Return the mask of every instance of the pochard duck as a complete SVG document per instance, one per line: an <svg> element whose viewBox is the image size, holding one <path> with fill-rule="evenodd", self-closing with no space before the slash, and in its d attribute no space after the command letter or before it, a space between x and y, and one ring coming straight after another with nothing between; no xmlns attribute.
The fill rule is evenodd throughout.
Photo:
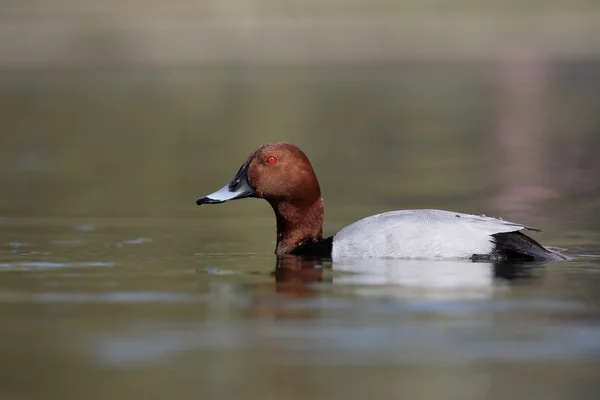
<svg viewBox="0 0 600 400"><path fill-rule="evenodd" d="M276 256L299 255L338 259L345 258L461 259L482 260L508 260L537 261L564 260L568 258L555 250L543 246L520 231L540 231L534 228L500 219L448 211L425 209L392 211L364 218L344 228L330 237L322 238L324 210L319 183L312 166L305 153L293 144L274 142L261 145L253 151L230 182L218 191L197 199L196 204L215 204L237 199L255 197L265 199L273 208L276 218L277 231Z"/></svg>

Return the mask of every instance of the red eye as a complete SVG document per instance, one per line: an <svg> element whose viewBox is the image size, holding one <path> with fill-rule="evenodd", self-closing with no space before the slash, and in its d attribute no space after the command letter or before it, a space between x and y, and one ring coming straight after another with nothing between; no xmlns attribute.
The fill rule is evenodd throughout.
<svg viewBox="0 0 600 400"><path fill-rule="evenodd" d="M275 164L277 160L274 156L271 156L267 158L267 162L270 164Z"/></svg>

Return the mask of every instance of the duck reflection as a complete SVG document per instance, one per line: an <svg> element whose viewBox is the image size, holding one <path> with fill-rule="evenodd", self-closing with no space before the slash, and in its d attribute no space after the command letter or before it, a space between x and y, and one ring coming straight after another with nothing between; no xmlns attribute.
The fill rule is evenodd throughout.
<svg viewBox="0 0 600 400"><path fill-rule="evenodd" d="M275 270L273 273L276 283L275 287L277 293L284 293L293 296L304 296L315 292L313 284L323 282L323 260L319 258L310 258L295 256L277 257Z"/></svg>
<svg viewBox="0 0 600 400"><path fill-rule="evenodd" d="M312 301L322 296L330 298L332 292L342 290L344 294L362 297L381 297L408 300L441 300L445 301L480 300L490 299L498 293L509 289L512 284L526 280L531 282L541 276L534 267L541 264L490 263L462 261L401 260L395 259L351 259L332 262L326 259L287 256L277 258L275 269L272 273L274 284L253 288L252 312L262 318L293 320L318 318L322 304Z"/></svg>
<svg viewBox="0 0 600 400"><path fill-rule="evenodd" d="M347 286L359 295L368 293L412 297L462 299L471 298L486 298L492 296L495 291L500 290L517 281L534 279L538 276L534 272L540 264L522 263L491 263L462 260L433 261L429 260L367 259L351 259L335 261L331 264L332 273L325 275L329 278L324 278L324 260L320 259L288 256L278 258L274 272L276 292L288 295L305 297L316 291L315 283L328 283L337 286Z"/></svg>
<svg viewBox="0 0 600 400"><path fill-rule="evenodd" d="M316 318L319 311L314 305L304 303L320 295L317 285L323 282L324 278L323 269L323 260L316 258L308 258L296 256L283 256L276 259L275 269L271 274L274 278L274 283L262 284L258 286L252 286L252 296L251 311L254 317L282 320L299 320Z"/></svg>
<svg viewBox="0 0 600 400"><path fill-rule="evenodd" d="M404 298L461 300L472 299L486 299L491 297L500 290L506 289L508 284L519 279L534 278L532 264L512 264L477 262L472 262L464 260L443 260L445 261L374 259L370 260L347 260L334 263L332 269L345 273L334 275L333 284L338 285L352 285L356 287L355 292L360 294L383 295Z"/></svg>

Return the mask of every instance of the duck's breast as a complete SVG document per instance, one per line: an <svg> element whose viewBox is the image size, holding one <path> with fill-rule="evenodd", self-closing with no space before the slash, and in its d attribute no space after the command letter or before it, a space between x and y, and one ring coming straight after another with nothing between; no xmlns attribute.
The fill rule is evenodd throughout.
<svg viewBox="0 0 600 400"><path fill-rule="evenodd" d="M536 229L495 218L437 210L403 210L384 213L362 219L344 228L333 236L332 258L357 257L363 258L378 257L423 259L458 259L469 258L475 254L491 254L495 246L491 236L497 233L512 232L524 229Z"/></svg>

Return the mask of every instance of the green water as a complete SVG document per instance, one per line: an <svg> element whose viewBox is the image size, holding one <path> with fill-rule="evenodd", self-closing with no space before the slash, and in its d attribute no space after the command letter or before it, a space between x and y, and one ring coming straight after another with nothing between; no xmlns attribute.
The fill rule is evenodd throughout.
<svg viewBox="0 0 600 400"><path fill-rule="evenodd" d="M600 226L598 64L592 62L552 65L552 73L520 81L487 64L407 64L351 68L244 68L0 73L0 355L0 397L8 399L49 398L232 398L419 398L470 399L491 398L596 399L600 394ZM304 262L304 270L276 269L274 219L267 202L251 199L198 208L194 200L225 185L255 146L270 140L292 141L305 149L320 179L326 210L325 232L330 234L364 216L394 209L437 208L499 216L543 229L535 237L545 244L567 248L576 261L535 266L364 260L353 263Z"/></svg>

